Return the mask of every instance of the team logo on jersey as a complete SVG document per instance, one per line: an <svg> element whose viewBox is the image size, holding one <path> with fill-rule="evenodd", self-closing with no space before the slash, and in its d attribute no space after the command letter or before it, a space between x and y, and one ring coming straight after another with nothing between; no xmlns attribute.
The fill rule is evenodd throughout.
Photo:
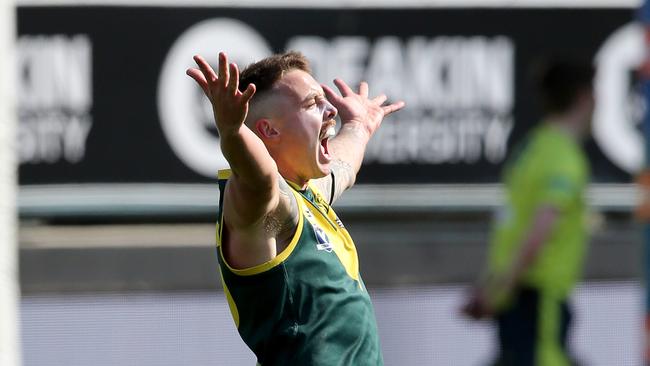
<svg viewBox="0 0 650 366"><path fill-rule="evenodd" d="M315 237L316 235L317 242L316 246L318 250L323 250L327 252L332 252L333 248L333 246L330 242L328 237L324 230L319 227L316 225L312 225L315 232Z"/></svg>
<svg viewBox="0 0 650 366"><path fill-rule="evenodd" d="M312 213L309 209L310 208L305 207L304 209L304 213L305 215L308 219L312 219L314 217Z"/></svg>

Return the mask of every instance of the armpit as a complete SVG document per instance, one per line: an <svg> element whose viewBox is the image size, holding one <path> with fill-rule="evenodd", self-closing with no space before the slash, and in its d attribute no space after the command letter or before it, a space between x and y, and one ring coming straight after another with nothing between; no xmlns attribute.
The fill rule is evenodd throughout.
<svg viewBox="0 0 650 366"><path fill-rule="evenodd" d="M267 232L277 237L281 237L288 233L292 233L297 225L299 220L299 213L298 204L291 188L282 178L279 182L280 201L277 209L269 214L265 219L264 225Z"/></svg>

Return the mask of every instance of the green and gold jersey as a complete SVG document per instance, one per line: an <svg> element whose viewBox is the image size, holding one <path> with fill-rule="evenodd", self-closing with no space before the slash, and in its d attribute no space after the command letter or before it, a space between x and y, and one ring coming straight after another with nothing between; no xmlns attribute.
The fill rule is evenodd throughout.
<svg viewBox="0 0 650 366"><path fill-rule="evenodd" d="M532 131L524 147L510 159L504 170L504 182L506 197L505 208L499 216L493 232L489 256L490 273L503 273L512 265L530 229L537 209L543 205L549 205L559 210L559 216L552 229L550 236L543 245L534 262L526 271L522 279L524 284L561 297L567 296L575 284L581 273L586 250L586 205L583 197L588 181L589 171L588 162L582 149L576 141L553 125L545 123Z"/></svg>
<svg viewBox="0 0 650 366"><path fill-rule="evenodd" d="M259 365L383 365L374 310L360 275L356 248L348 232L317 189L311 183L305 191L293 190L300 212L297 228L287 248L270 261L248 269L235 269L230 267L223 256L221 242L224 234L221 200L217 232L218 257L224 290L236 326L243 340L256 355ZM229 171L223 171L218 174L222 198Z"/></svg>

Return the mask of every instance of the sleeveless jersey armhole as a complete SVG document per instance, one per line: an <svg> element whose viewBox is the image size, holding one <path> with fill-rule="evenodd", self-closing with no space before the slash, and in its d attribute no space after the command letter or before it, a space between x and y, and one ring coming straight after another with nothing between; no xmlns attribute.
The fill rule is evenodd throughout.
<svg viewBox="0 0 650 366"><path fill-rule="evenodd" d="M225 258L223 251L222 241L224 238L224 234L225 227L223 214L221 208L217 228L217 242L218 254L220 257L221 261L228 271L236 275L243 276L251 276L265 272L277 266L286 260L291 255L299 241L303 228L304 220L303 215L304 207L304 203L298 193L292 190L292 193L298 205L299 214L298 215L298 223L291 239L290 242L285 249L274 258L264 263L252 267L241 269L232 268ZM220 201L220 208L222 205Z"/></svg>

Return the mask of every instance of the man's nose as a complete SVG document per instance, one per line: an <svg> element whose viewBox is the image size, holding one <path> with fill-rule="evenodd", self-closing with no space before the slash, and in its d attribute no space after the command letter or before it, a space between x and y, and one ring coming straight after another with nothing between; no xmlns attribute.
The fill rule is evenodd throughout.
<svg viewBox="0 0 650 366"><path fill-rule="evenodd" d="M330 120L334 118L335 118L338 113L338 110L328 101L324 102L326 103L324 117L325 120Z"/></svg>

